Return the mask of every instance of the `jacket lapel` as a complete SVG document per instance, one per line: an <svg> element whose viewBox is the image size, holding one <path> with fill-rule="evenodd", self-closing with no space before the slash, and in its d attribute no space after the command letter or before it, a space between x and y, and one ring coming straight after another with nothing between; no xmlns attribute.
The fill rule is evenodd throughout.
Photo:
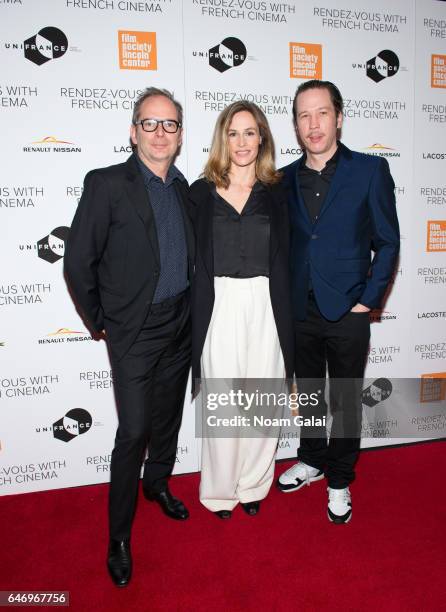
<svg viewBox="0 0 446 612"><path fill-rule="evenodd" d="M270 222L270 240L269 251L270 269L272 269L272 264L279 248L280 226L279 228L280 221L279 217L280 211L281 201L279 197L280 191L272 187L267 187L268 197L268 203Z"/></svg>
<svg viewBox="0 0 446 612"><path fill-rule="evenodd" d="M201 254L205 268L208 274L210 282L214 285L213 242L213 229L214 203L214 198L209 190L207 197L201 204L203 210L199 216L200 222L197 232L201 238Z"/></svg>
<svg viewBox="0 0 446 612"><path fill-rule="evenodd" d="M174 183L177 194L180 204L181 211L183 219L188 252L189 260L193 263L195 259L195 241L193 227L187 208L188 196L188 186L186 181L182 180L175 180Z"/></svg>
<svg viewBox="0 0 446 612"><path fill-rule="evenodd" d="M293 204L298 210L300 214L301 218L305 219L309 226L313 225L312 224L308 211L303 199L300 189L299 177L298 175L300 167L303 161L304 157L301 157L297 162L290 167L288 173L288 182L290 186L292 196L291 200Z"/></svg>
<svg viewBox="0 0 446 612"><path fill-rule="evenodd" d="M317 222L321 219L322 216L332 204L341 186L345 185L345 179L348 174L348 168L349 162L352 156L350 150L341 143L339 143L340 153L335 173L331 182L329 190L322 205Z"/></svg>
<svg viewBox="0 0 446 612"><path fill-rule="evenodd" d="M126 161L127 169L127 196L141 219L145 227L147 236L153 252L156 263L160 265L159 245L158 240L152 207L146 189L134 155L133 155Z"/></svg>
<svg viewBox="0 0 446 612"><path fill-rule="evenodd" d="M213 227L214 205L214 198L211 192L212 186L202 178L194 184L190 197L196 208L195 219L195 226L198 246L196 256L201 258L210 281L213 288L214 284L213 245Z"/></svg>

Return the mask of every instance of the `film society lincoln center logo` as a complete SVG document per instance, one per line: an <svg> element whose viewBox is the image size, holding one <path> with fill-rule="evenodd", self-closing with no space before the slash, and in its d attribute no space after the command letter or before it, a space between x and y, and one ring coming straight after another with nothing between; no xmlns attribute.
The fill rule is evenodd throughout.
<svg viewBox="0 0 446 612"><path fill-rule="evenodd" d="M446 372L436 372L438 373L421 374L420 397L420 403L427 403L437 401L444 401L446 398Z"/></svg>
<svg viewBox="0 0 446 612"><path fill-rule="evenodd" d="M306 43L290 42L289 45L290 71L290 78L315 79L322 80L322 45L318 44Z"/></svg>
<svg viewBox="0 0 446 612"><path fill-rule="evenodd" d="M433 54L431 57L431 88L446 88L446 55Z"/></svg>
<svg viewBox="0 0 446 612"><path fill-rule="evenodd" d="M149 32L118 30L119 68L125 70L157 70L157 55L156 32Z"/></svg>
<svg viewBox="0 0 446 612"><path fill-rule="evenodd" d="M446 252L446 220L429 220L427 223L427 243L426 248L427 252Z"/></svg>

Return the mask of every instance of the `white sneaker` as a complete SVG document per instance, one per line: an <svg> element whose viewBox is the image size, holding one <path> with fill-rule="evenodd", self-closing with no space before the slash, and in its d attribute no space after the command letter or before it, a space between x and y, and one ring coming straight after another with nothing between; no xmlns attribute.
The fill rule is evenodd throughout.
<svg viewBox="0 0 446 612"><path fill-rule="evenodd" d="M350 521L352 514L352 510L351 495L348 487L341 489L335 489L327 487L329 497L328 506L328 517L330 521L336 524L342 524L347 523Z"/></svg>
<svg viewBox="0 0 446 612"><path fill-rule="evenodd" d="M279 490L286 493L295 491L299 489L305 484L309 486L311 482L315 482L324 478L324 475L322 471L308 465L301 461L299 461L283 473L278 479L276 483Z"/></svg>

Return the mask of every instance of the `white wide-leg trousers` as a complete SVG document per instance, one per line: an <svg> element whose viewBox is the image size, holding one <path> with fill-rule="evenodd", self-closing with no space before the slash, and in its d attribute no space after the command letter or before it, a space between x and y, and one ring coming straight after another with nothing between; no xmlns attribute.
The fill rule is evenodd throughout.
<svg viewBox="0 0 446 612"><path fill-rule="evenodd" d="M214 277L215 303L201 359L201 374L205 385L205 379L285 379L285 368L270 300L269 281L267 277L260 276L248 279L238 279L226 277ZM240 502L245 503L265 499L273 481L274 465L278 437L220 438L203 437L200 494L200 502L211 511L231 510Z"/></svg>

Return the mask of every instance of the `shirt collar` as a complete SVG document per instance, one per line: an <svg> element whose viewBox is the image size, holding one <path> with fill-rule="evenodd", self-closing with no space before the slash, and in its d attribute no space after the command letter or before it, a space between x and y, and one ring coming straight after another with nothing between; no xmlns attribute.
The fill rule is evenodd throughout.
<svg viewBox="0 0 446 612"><path fill-rule="evenodd" d="M262 191L266 189L264 184L257 180L253 186L252 191L254 192L258 192Z"/></svg>
<svg viewBox="0 0 446 612"><path fill-rule="evenodd" d="M259 192L265 190L266 188L264 184L258 180L255 180L257 181L253 184L252 191L255 192ZM212 183L211 191L216 194L218 195L217 190L215 183Z"/></svg>
<svg viewBox="0 0 446 612"><path fill-rule="evenodd" d="M160 181L163 180L149 169L143 162L137 154L136 157L145 183L150 184L152 180L156 180ZM173 163L169 168L164 185L169 186L177 179L181 181L185 181L186 180L184 176Z"/></svg>
<svg viewBox="0 0 446 612"><path fill-rule="evenodd" d="M335 152L331 158L327 161L324 167L320 172L323 173L328 170L333 166L337 164L340 154L340 144L338 140L337 144L337 148ZM308 167L306 164L307 155L304 152L300 166L301 170L312 172L319 172Z"/></svg>

